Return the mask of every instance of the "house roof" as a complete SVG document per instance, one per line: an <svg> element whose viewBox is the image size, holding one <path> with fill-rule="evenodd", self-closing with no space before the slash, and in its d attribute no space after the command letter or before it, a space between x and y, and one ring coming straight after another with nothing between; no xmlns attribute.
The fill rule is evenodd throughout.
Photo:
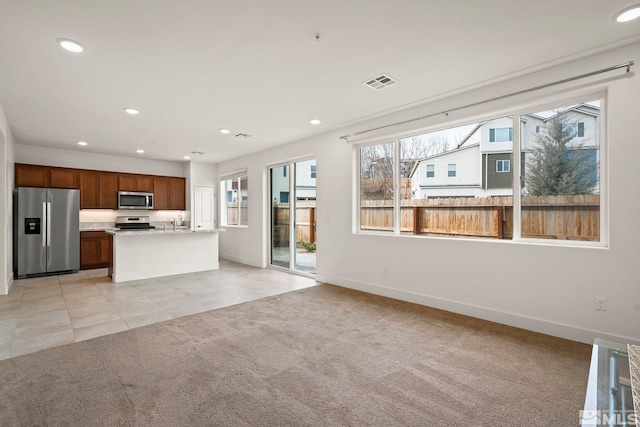
<svg viewBox="0 0 640 427"><path fill-rule="evenodd" d="M558 111L548 116L544 116L535 114L527 114L530 116L537 118L546 122L559 115L562 114L573 111L583 114L588 115L595 117L600 117L600 108L590 104L581 103Z"/></svg>
<svg viewBox="0 0 640 427"><path fill-rule="evenodd" d="M473 135L477 130L481 128L481 126L488 122L486 121L482 121L484 122L479 122L462 140L457 146L457 148L459 148L465 144Z"/></svg>

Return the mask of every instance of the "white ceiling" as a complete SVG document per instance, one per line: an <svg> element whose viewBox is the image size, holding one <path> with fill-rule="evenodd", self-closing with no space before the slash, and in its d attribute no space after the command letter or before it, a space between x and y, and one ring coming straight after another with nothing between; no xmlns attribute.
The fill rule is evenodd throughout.
<svg viewBox="0 0 640 427"><path fill-rule="evenodd" d="M192 160L216 162L297 140L455 90L507 76L537 66L636 40L640 34L640 20L617 25L612 16L638 0L483 0L432 1L424 0L227 0L90 0L0 0L0 100L16 143L136 157L135 149L145 149L144 158L179 161L193 150L206 153ZM361 83L384 72L399 82L378 92ZM71 38L87 46L84 54L72 54L59 48L57 38ZM122 112L129 105L141 111L135 118ZM322 119L322 125L309 125L310 118ZM83 139L90 144L82 149L75 142ZM219 134L220 127L232 130L230 135ZM250 134L251 138L234 138L237 133Z"/></svg>

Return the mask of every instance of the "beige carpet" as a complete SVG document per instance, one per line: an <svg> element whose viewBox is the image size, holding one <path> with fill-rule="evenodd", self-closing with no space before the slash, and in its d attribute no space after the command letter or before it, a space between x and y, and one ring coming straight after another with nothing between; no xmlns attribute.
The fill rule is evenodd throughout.
<svg viewBox="0 0 640 427"><path fill-rule="evenodd" d="M1 361L0 366L0 426L465 426L576 426L584 398L590 354L589 346L406 303L327 285L320 286L182 318Z"/></svg>

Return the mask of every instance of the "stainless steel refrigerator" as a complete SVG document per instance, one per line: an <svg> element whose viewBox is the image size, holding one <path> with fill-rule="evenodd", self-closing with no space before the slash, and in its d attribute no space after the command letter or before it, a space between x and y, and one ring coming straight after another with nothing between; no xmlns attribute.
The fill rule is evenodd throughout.
<svg viewBox="0 0 640 427"><path fill-rule="evenodd" d="M75 190L20 187L14 193L14 276L20 278L66 272L78 272L80 263L79 220L79 207L80 191Z"/></svg>

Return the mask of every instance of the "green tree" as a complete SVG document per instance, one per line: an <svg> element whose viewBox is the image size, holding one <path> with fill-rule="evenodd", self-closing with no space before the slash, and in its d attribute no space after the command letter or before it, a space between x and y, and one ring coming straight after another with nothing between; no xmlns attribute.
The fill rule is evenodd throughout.
<svg viewBox="0 0 640 427"><path fill-rule="evenodd" d="M548 121L545 131L535 135L535 149L527 160L526 177L526 195L533 196L578 195L593 194L597 183L598 169L598 164L589 157L587 150L583 150L584 139L576 139L577 133L577 123L571 119L569 114L559 112Z"/></svg>

